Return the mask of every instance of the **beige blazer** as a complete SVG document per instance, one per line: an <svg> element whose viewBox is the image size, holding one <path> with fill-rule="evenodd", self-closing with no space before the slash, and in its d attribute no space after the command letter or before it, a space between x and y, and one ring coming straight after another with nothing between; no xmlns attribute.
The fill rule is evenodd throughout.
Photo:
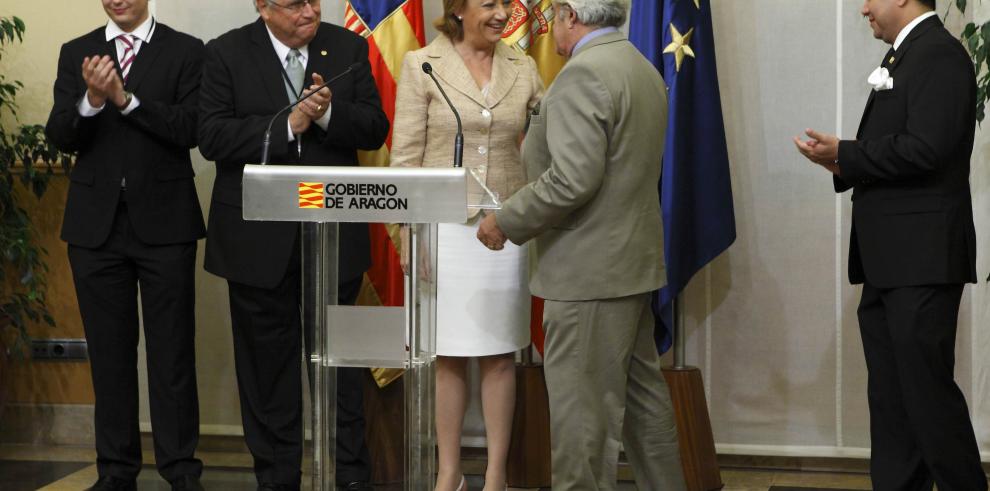
<svg viewBox="0 0 990 491"><path fill-rule="evenodd" d="M580 48L564 66L533 116L523 146L523 157L533 181L510 198L496 214L496 220L511 241L520 244L536 237L536 259L529 286L534 295L558 301L596 300L621 297L658 289L666 282L661 218L658 191L666 126L667 106L665 85L658 72L620 32L599 36Z"/></svg>
<svg viewBox="0 0 990 491"><path fill-rule="evenodd" d="M505 199L526 183L525 170L521 161L519 145L530 109L536 105L543 93L543 85L533 59L499 42L495 51L488 97L484 96L448 37L440 35L426 47L406 54L399 77L390 161L390 166L413 166L448 167L453 165L456 124L454 116L433 82L420 68L425 61L431 64L435 75L461 116L464 136L463 166L478 170L485 180L485 185ZM469 177L468 182L468 203L478 203L483 195L483 189Z"/></svg>

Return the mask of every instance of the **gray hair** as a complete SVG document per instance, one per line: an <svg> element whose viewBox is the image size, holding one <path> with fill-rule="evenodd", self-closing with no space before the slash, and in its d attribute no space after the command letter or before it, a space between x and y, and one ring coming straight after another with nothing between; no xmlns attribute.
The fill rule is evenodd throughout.
<svg viewBox="0 0 990 491"><path fill-rule="evenodd" d="M560 0L558 3L569 6L575 13L580 23L587 26L600 27L620 27L625 23L626 17L630 4L630 0Z"/></svg>

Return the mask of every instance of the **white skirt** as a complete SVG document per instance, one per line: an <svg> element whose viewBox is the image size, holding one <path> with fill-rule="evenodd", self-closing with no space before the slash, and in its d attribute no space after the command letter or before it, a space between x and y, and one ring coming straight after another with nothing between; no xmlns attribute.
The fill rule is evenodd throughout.
<svg viewBox="0 0 990 491"><path fill-rule="evenodd" d="M527 248L507 242L502 251L492 251L483 246L476 237L479 220L472 220L465 224L438 224L437 314L436 353L443 356L473 357L509 353L523 348L530 343L530 294L528 288L528 265Z"/></svg>

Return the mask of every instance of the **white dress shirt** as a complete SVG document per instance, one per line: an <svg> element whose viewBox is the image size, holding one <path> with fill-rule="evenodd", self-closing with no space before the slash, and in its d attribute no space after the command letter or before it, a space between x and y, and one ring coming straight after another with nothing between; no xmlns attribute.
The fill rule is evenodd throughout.
<svg viewBox="0 0 990 491"><path fill-rule="evenodd" d="M286 68L288 63L288 55L292 48L285 45L277 39L270 29L266 26L267 30L276 53L281 61L283 68ZM330 119L332 104L328 104L326 112L317 120L314 121L319 127L326 131ZM300 54L299 61L303 67L307 67L308 57L308 45L298 48ZM288 129L288 141L295 141L295 136L291 129L291 123L287 123ZM300 90L311 85L311 80L308 81L304 79L303 83L304 87L296 87L295 89Z"/></svg>
<svg viewBox="0 0 990 491"><path fill-rule="evenodd" d="M136 28L133 32L127 33L112 21L109 21L105 29L106 42L114 41L116 46L117 60L122 61L126 47L125 43L121 40L117 39L120 35L127 34L133 35L134 53L136 57L143 43L150 43L156 23L151 16ZM83 117L91 117L100 113L105 107L105 103L98 108L95 108L89 103L88 92L82 99L78 105L79 114ZM120 113L124 115L127 115L139 106L140 102L136 96L132 95L131 101Z"/></svg>

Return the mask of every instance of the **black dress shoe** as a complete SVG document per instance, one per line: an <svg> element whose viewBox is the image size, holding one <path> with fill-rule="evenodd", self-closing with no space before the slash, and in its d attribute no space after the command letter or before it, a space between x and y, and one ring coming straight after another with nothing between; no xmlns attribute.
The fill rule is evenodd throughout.
<svg viewBox="0 0 990 491"><path fill-rule="evenodd" d="M205 491L200 481L199 477L191 475L184 475L170 482L172 491Z"/></svg>
<svg viewBox="0 0 990 491"><path fill-rule="evenodd" d="M101 476L95 484L85 491L136 491L136 480L127 480L110 476Z"/></svg>
<svg viewBox="0 0 990 491"><path fill-rule="evenodd" d="M355 481L345 484L336 486L337 491L374 491L374 487L366 481Z"/></svg>

